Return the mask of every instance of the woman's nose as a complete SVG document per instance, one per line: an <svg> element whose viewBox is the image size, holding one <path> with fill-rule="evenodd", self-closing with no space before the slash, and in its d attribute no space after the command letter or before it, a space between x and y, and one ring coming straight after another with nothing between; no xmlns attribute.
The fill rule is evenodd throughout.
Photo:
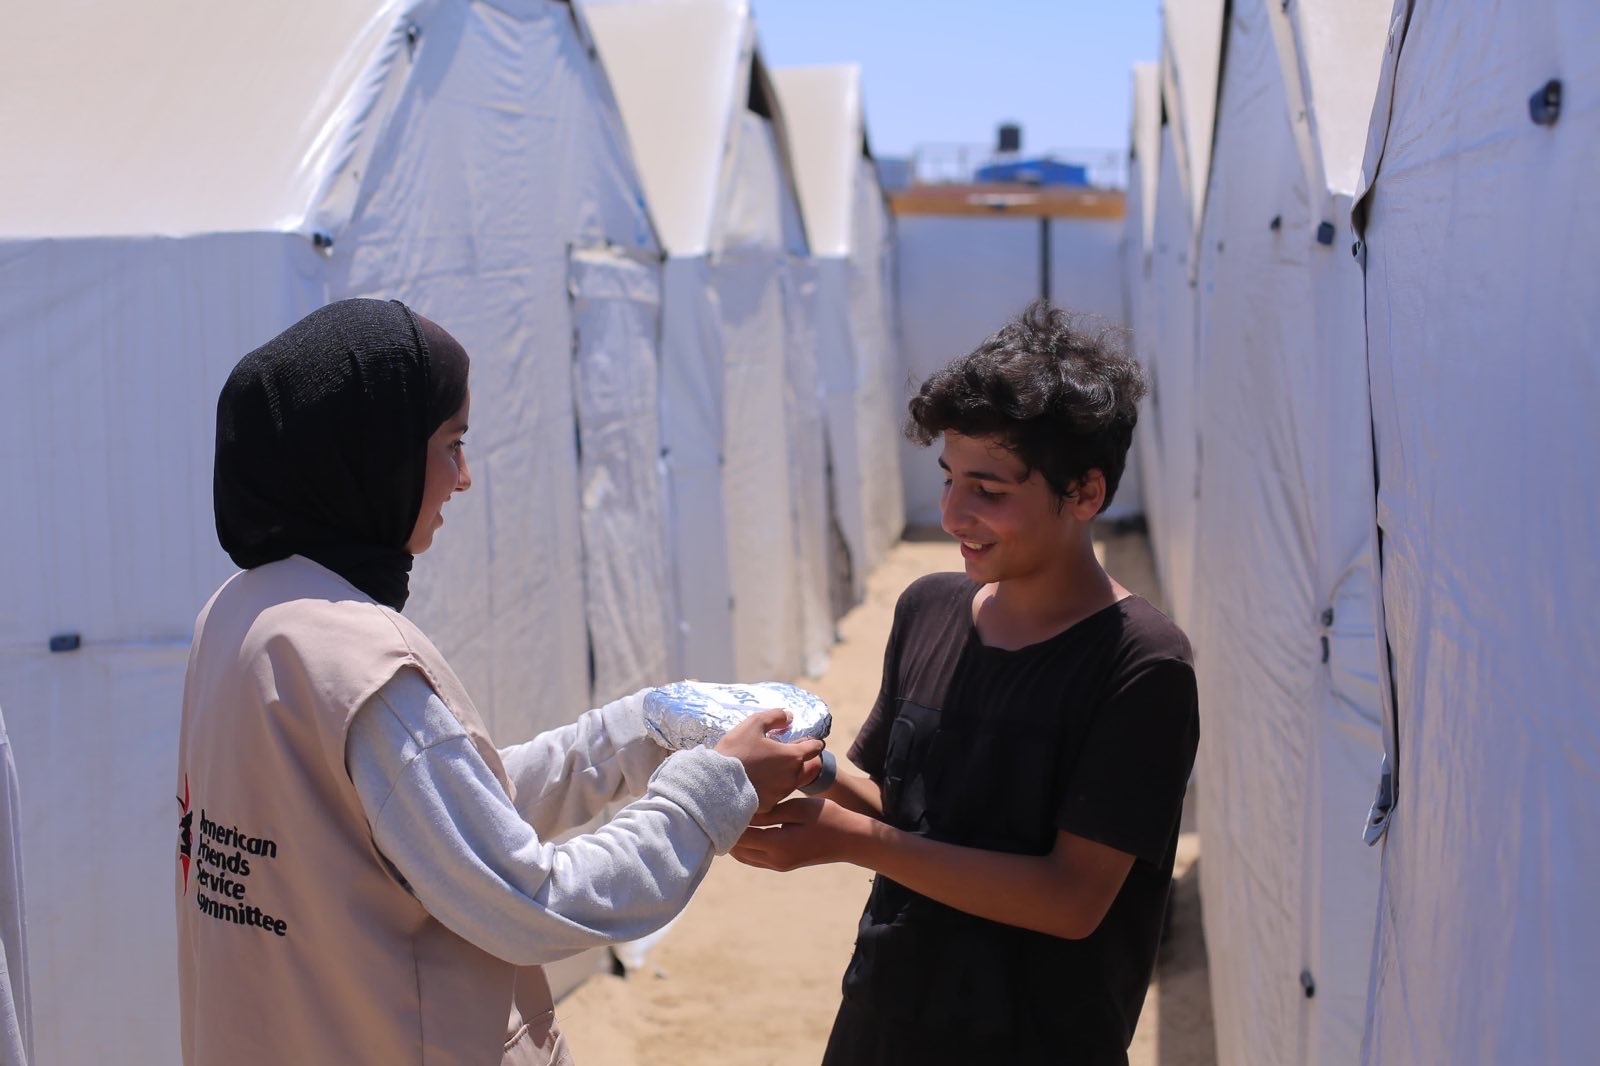
<svg viewBox="0 0 1600 1066"><path fill-rule="evenodd" d="M472 484L472 479L464 449L459 453L458 474L454 491L459 492L469 489Z"/></svg>

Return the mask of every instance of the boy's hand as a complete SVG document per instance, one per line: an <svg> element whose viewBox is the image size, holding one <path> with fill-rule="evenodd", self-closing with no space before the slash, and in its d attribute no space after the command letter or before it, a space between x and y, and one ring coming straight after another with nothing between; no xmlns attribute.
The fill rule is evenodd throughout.
<svg viewBox="0 0 1600 1066"><path fill-rule="evenodd" d="M765 812L796 789L815 778L820 764L818 756L824 747L823 741L812 738L786 743L772 739L768 733L788 728L790 713L779 708L755 711L723 736L713 750L737 759L742 763L758 797L758 812Z"/></svg>
<svg viewBox="0 0 1600 1066"><path fill-rule="evenodd" d="M798 798L780 804L764 815L759 815L730 852L739 862L752 866L782 872L827 862L844 861L850 840L871 820L829 800L817 798Z"/></svg>

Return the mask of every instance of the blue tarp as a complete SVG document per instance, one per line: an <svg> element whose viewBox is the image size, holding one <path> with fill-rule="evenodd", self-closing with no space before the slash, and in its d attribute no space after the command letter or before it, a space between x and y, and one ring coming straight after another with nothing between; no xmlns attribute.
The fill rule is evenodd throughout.
<svg viewBox="0 0 1600 1066"><path fill-rule="evenodd" d="M992 164L978 169L975 175L975 181L987 183L1020 183L1045 186L1088 186L1087 167L1081 165L1065 163L1052 159L1045 158L1012 161Z"/></svg>

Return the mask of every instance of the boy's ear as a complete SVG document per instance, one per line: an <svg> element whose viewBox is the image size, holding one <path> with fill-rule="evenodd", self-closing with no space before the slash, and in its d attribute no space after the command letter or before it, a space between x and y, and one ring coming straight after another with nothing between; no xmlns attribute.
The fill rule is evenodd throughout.
<svg viewBox="0 0 1600 1066"><path fill-rule="evenodd" d="M1106 492L1106 482L1102 471L1098 469L1091 469L1077 486L1074 494L1068 498L1067 505L1073 516L1079 522L1089 522L1100 513Z"/></svg>

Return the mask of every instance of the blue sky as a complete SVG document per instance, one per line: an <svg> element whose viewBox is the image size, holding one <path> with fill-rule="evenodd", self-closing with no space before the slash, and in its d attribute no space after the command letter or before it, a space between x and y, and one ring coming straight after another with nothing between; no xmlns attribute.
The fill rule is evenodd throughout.
<svg viewBox="0 0 1600 1066"><path fill-rule="evenodd" d="M1124 148L1128 137L1131 63L1157 57L1159 46L1158 0L837 0L752 0L765 59L771 67L846 61L862 64L869 134L876 155L903 155L921 143L991 144L999 122L1012 119L1023 124L1024 151L1057 148Z"/></svg>

